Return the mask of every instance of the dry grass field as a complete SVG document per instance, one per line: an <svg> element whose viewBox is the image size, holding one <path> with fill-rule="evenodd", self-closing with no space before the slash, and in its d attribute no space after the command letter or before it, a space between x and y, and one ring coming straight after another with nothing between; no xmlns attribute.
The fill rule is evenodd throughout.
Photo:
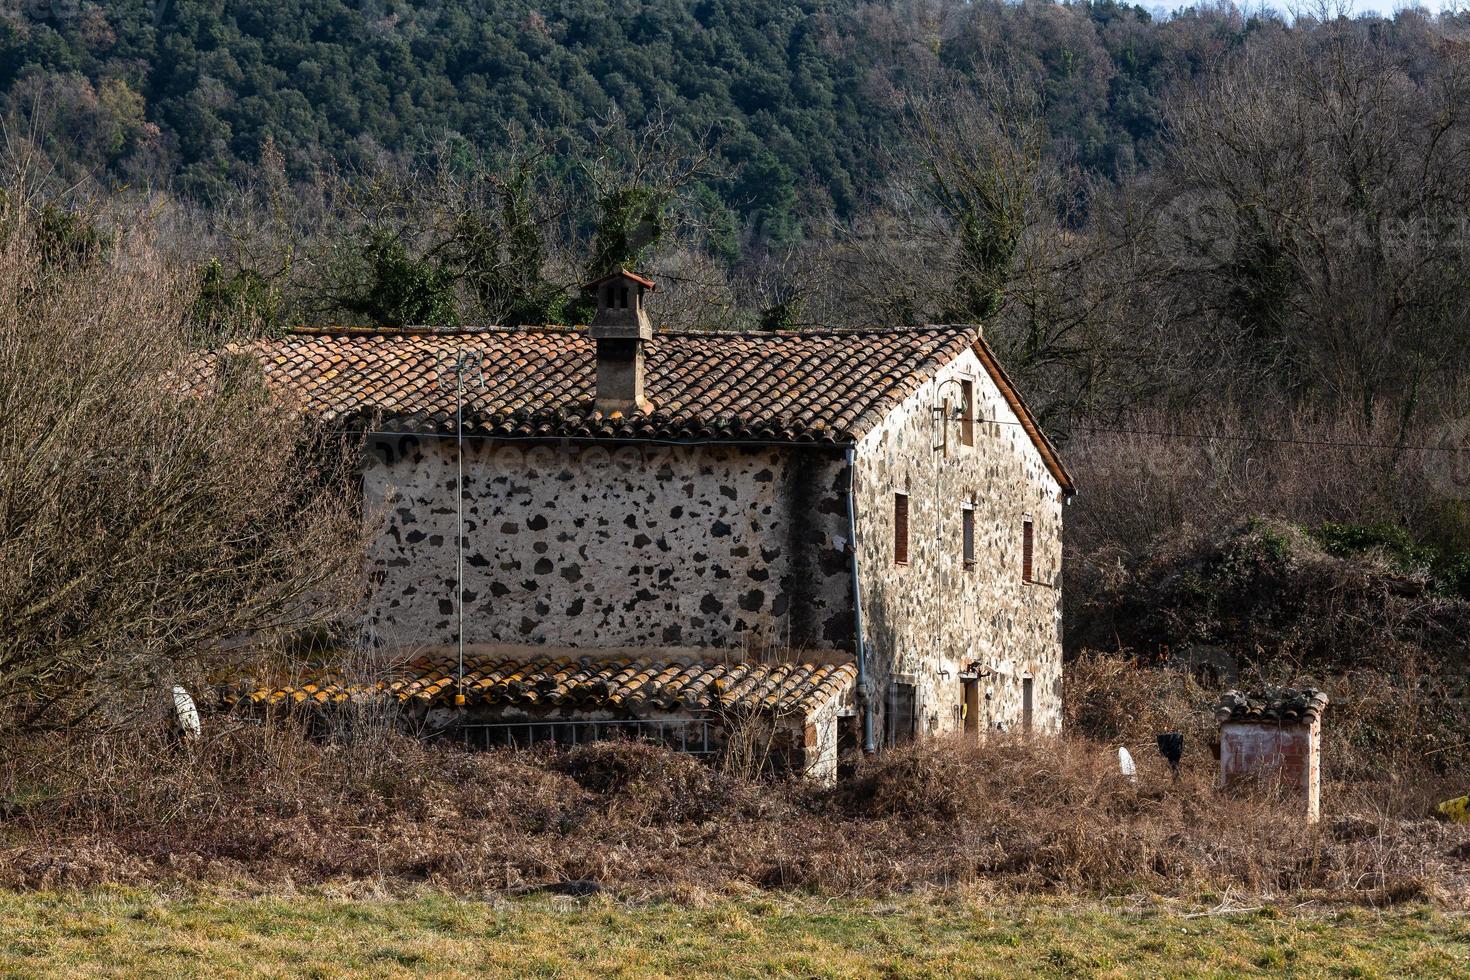
<svg viewBox="0 0 1470 980"><path fill-rule="evenodd" d="M876 899L917 890L981 886L1016 894L1101 896L1147 892L1187 899L1212 892L1254 897L1248 902L1348 901L1377 907L1423 900L1461 908L1470 890L1470 828L1429 819L1430 789L1406 784L1329 785L1321 824L1306 825L1295 803L1270 793L1220 795L1206 760L1191 760L1176 782L1159 756L1140 753L1137 783L1118 775L1116 749L1078 739L992 740L982 746L937 738L890 752L834 787L742 777L645 743L603 743L550 752L469 752L381 732L361 741L319 743L284 728L244 726L181 752L156 743L98 742L71 750L64 763L4 772L0 829L0 887L27 890L214 885L262 892L381 883L394 895L424 886L464 896L590 881L625 900L742 896L753 890Z"/></svg>

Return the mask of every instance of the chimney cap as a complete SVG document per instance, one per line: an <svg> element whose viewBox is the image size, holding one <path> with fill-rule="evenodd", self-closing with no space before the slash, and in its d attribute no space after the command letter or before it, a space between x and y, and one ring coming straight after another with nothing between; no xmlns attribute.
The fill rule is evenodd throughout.
<svg viewBox="0 0 1470 980"><path fill-rule="evenodd" d="M1224 693L1216 703L1216 717L1219 722L1255 722L1277 724L1315 723L1321 718L1329 702L1329 696L1315 687L1268 687L1260 690L1231 690Z"/></svg>
<svg viewBox="0 0 1470 980"><path fill-rule="evenodd" d="M588 330L595 340L629 340L646 341L652 338L652 326L644 307L645 294L654 292L653 280L619 269L588 284L585 288L595 295L597 310Z"/></svg>
<svg viewBox="0 0 1470 980"><path fill-rule="evenodd" d="M611 272L589 282L582 287L586 290L592 290L611 280L625 278L641 285L651 291L656 291L657 287L653 280L622 268L619 268Z"/></svg>

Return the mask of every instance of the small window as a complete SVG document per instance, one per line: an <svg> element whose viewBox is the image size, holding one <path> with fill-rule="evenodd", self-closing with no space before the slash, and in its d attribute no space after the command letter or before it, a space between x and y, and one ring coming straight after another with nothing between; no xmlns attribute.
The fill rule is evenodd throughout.
<svg viewBox="0 0 1470 980"><path fill-rule="evenodd" d="M975 540L975 516L973 507L967 505L962 510L962 549L963 561L966 567L973 567L976 563Z"/></svg>
<svg viewBox="0 0 1470 980"><path fill-rule="evenodd" d="M604 306L610 309L614 307L615 299L614 287L611 285L607 285L604 291Z"/></svg>
<svg viewBox="0 0 1470 980"><path fill-rule="evenodd" d="M894 542L895 564L906 565L909 560L909 498L907 494L896 493L894 500Z"/></svg>
<svg viewBox="0 0 1470 980"><path fill-rule="evenodd" d="M1033 581L1034 537L1033 522L1029 516L1023 520L1023 539L1022 564L1023 580L1027 582Z"/></svg>
<svg viewBox="0 0 1470 980"><path fill-rule="evenodd" d="M973 380L961 380L962 401L961 444L968 447L975 445L975 418L976 414L975 399L975 386Z"/></svg>
<svg viewBox="0 0 1470 980"><path fill-rule="evenodd" d="M1022 680L1022 730L1028 733L1032 731L1034 716L1034 687L1032 678L1027 677Z"/></svg>
<svg viewBox="0 0 1470 980"><path fill-rule="evenodd" d="M620 288L620 300L619 302L620 308L627 309L629 305L629 291L628 287L624 286Z"/></svg>

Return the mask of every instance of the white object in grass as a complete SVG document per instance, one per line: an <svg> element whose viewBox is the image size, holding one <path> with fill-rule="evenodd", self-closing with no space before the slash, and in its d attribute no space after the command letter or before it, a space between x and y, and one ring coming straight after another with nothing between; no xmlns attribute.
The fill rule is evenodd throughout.
<svg viewBox="0 0 1470 980"><path fill-rule="evenodd" d="M177 723L180 731L185 738L197 738L201 733L201 726L200 717L195 702L187 691L182 686L174 685L172 691Z"/></svg>
<svg viewBox="0 0 1470 980"><path fill-rule="evenodd" d="M1136 766L1132 757L1126 748L1120 746L1118 750L1120 773L1132 782L1136 782Z"/></svg>

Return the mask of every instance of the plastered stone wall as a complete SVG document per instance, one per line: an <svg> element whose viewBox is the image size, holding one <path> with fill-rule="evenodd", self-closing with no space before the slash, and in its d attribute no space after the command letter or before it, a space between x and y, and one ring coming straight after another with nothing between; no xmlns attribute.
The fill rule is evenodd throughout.
<svg viewBox="0 0 1470 980"><path fill-rule="evenodd" d="M509 444L466 440L463 452L465 527L465 635L468 643L508 643L569 647L746 648L752 651L853 648L848 559L840 549L847 530L842 456L814 449ZM362 480L367 514L381 526L369 556L373 588L368 622L379 643L392 646L452 643L456 637L456 446L452 439L400 437L374 440Z"/></svg>
<svg viewBox="0 0 1470 980"><path fill-rule="evenodd" d="M801 720L801 771L806 778L829 785L836 782L838 772L839 752L839 728L840 720L835 705L828 705Z"/></svg>
<svg viewBox="0 0 1470 980"><path fill-rule="evenodd" d="M975 667L980 675L980 731L1021 730L1024 680L1032 679L1034 731L1058 731L1061 721L1061 540L1063 503L1059 486L976 356L968 352L939 373L857 446L858 536L862 571L865 624L880 711L889 679L916 684L919 735L964 729L962 675ZM933 410L947 399L957 411L965 378L975 383L976 418L996 421L975 425L974 447L961 446L962 425L954 420L941 425ZM895 564L894 494L909 496L909 562ZM1029 515L1034 525L1033 582L1022 581L1023 520ZM975 510L975 563L970 567L963 562L963 510L967 504Z"/></svg>

